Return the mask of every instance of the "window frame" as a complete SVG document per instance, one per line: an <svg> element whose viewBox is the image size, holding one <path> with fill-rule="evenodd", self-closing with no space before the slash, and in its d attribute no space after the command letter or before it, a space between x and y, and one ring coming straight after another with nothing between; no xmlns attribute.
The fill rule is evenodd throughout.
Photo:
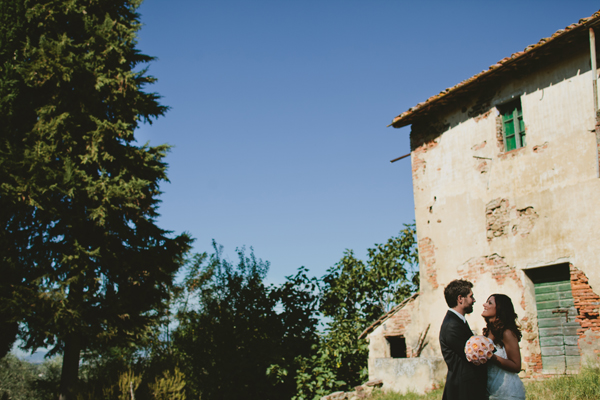
<svg viewBox="0 0 600 400"><path fill-rule="evenodd" d="M502 122L502 126L504 146L505 151L507 152L521 148L526 146L526 132L521 101L520 97L502 105L498 106L498 108ZM510 148L512 146L508 143L513 143L514 140L514 147Z"/></svg>
<svg viewBox="0 0 600 400"><path fill-rule="evenodd" d="M395 336L385 336L386 341L388 345L389 353L390 358L396 358L394 359L404 358L408 358L406 340L403 335L399 335Z"/></svg>

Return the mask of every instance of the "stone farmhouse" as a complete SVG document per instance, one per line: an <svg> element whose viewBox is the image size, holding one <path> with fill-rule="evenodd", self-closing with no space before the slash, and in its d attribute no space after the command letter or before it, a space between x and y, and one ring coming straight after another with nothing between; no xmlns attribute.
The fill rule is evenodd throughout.
<svg viewBox="0 0 600 400"><path fill-rule="evenodd" d="M481 315L486 298L493 293L505 293L513 300L523 333L520 344L523 364L522 379L577 372L588 357L598 357L600 346L599 294L600 290L600 120L598 110L598 89L597 50L594 33L600 30L600 11L504 59L471 78L443 91L394 118L391 126L398 128L410 125L411 158L421 281L420 292L386 314L361 334L369 340L369 379L381 379L388 390L425 392L445 378L446 371L438 341L439 329L447 309L442 290L452 279L463 278L474 282L475 310L466 317L475 334L480 334L485 323Z"/></svg>

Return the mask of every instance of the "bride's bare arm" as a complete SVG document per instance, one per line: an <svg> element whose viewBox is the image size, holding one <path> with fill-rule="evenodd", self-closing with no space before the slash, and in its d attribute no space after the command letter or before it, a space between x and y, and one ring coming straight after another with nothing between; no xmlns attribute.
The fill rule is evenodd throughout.
<svg viewBox="0 0 600 400"><path fill-rule="evenodd" d="M506 359L495 355L492 356L491 361L496 363L502 368L508 371L518 373L521 369L521 358L519 345L518 340L515 334L510 330L506 329L503 334L503 342L505 346L507 357Z"/></svg>

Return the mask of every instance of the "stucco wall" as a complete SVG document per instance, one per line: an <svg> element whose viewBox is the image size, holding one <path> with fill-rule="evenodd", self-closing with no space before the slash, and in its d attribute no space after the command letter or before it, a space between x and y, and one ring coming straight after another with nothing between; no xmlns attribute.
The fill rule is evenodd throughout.
<svg viewBox="0 0 600 400"><path fill-rule="evenodd" d="M598 294L600 287L600 213L597 209L600 196L600 184L591 73L588 54L581 55L494 87L468 104L458 104L436 120L413 127L411 134L413 182L420 261L421 286L417 312L419 316L406 328L407 332L421 332L430 324L430 343L422 352L422 357L441 357L438 339L440 326L447 309L442 290L452 279L465 278L473 282L476 301L473 313L466 317L471 327L478 335L484 326L482 305L491 293L504 293L511 297L522 325L524 335L521 344L524 371L521 376L538 376L542 373L533 282L527 277L526 269L565 263L571 264L572 286L581 326L579 346L590 354L599 354ZM520 96L526 130L526 146L506 153L502 146L501 123L497 106ZM382 335L376 329L371 336Z"/></svg>
<svg viewBox="0 0 600 400"><path fill-rule="evenodd" d="M386 391L393 391L402 393L411 392L422 394L435 388L445 380L447 369L446 365L442 357L421 357L417 358L406 358L402 359L382 358L374 359L373 364L373 373L384 382L382 388Z"/></svg>
<svg viewBox="0 0 600 400"><path fill-rule="evenodd" d="M525 269L568 261L586 275L592 288L600 288L600 231L596 228L600 222L600 213L596 208L600 197L591 74L588 57L584 54L579 57L545 69L501 87L491 101L488 111L473 118L466 117L476 104L457 105L457 109L440 118L440 124L449 126L448 131L412 150L412 157L416 220L421 256L421 305L421 322L431 321L434 334L439 332L439 326L447 309L443 296L443 287L453 279L464 277L474 282L475 310L467 318L471 327L479 334L484 325L482 304L490 294L500 292L510 296L522 321L526 336L521 344L524 359L529 360L532 354L539 353L533 285L524 273ZM498 143L498 112L495 106L520 95L526 129L527 146L505 153ZM430 348L439 355L439 346L436 342Z"/></svg>

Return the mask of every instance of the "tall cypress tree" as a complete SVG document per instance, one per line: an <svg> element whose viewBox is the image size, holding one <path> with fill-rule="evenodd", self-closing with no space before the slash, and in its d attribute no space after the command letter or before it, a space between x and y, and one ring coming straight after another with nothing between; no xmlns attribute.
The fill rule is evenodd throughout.
<svg viewBox="0 0 600 400"><path fill-rule="evenodd" d="M134 342L144 337L162 304L192 240L185 234L174 237L156 225L159 183L167 179L164 158L169 146L139 146L133 134L141 121L151 121L167 110L158 103L159 95L143 91L144 86L155 81L140 67L153 59L136 50L136 33L140 27L138 8L141 0L0 0L0 180L0 324L12 339L17 322L22 327L20 335L28 349L49 346L52 353L62 353L64 358L61 382L61 400L74 398L81 350L124 342Z"/></svg>

